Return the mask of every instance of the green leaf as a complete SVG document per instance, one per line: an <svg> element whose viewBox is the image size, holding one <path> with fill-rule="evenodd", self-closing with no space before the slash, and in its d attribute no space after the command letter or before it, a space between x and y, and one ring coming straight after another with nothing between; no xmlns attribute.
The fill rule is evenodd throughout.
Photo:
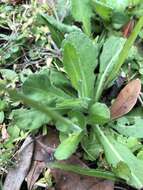
<svg viewBox="0 0 143 190"><path fill-rule="evenodd" d="M128 137L126 141L127 146L133 153L134 151L134 153L142 148L142 143L141 145L140 139L138 139L134 137Z"/></svg>
<svg viewBox="0 0 143 190"><path fill-rule="evenodd" d="M140 4L141 0L133 1L135 0L99 0L101 1L97 0L92 0L93 9L94 9L97 14L99 14L99 16L105 20L108 20L113 17L114 13L116 14L117 13L121 13L119 14L125 13L127 16L128 12L124 10L129 6L131 7L136 6L134 5Z"/></svg>
<svg viewBox="0 0 143 190"><path fill-rule="evenodd" d="M76 93L72 87L70 80L68 79L64 72L61 72L56 69L50 67L49 69L45 69L40 71L39 74L43 74L49 76L49 79L52 85L58 88L59 88L68 94L75 97L76 95Z"/></svg>
<svg viewBox="0 0 143 190"><path fill-rule="evenodd" d="M9 135L10 135L10 138L15 140L17 138L20 136L20 128L19 130L18 126L9 126L7 130Z"/></svg>
<svg viewBox="0 0 143 190"><path fill-rule="evenodd" d="M116 167L117 168L113 168L114 173L121 178L126 179L128 182L129 178L130 180L131 172L128 166L128 165L121 161L121 162L118 163Z"/></svg>
<svg viewBox="0 0 143 190"><path fill-rule="evenodd" d="M80 128L84 129L82 130L86 129L86 127L87 121L85 120L87 120L84 114L81 112L77 110L71 110L68 114L68 118L74 123L79 126L80 126Z"/></svg>
<svg viewBox="0 0 143 190"><path fill-rule="evenodd" d="M82 175L86 176L97 177L105 179L107 179L115 181L115 180L119 181L119 180L112 172L104 171L96 169L85 168L78 166L69 164L65 164L57 162L53 163L51 165L52 168L55 168L70 172L72 172Z"/></svg>
<svg viewBox="0 0 143 190"><path fill-rule="evenodd" d="M84 130L86 126L86 119L84 115L80 112L76 110L71 110L73 111L68 112L68 117L71 121L82 129ZM66 135L70 133L72 133L72 129L71 131L68 126L64 124L63 124L59 121L56 122L56 127L60 132L65 133L61 135Z"/></svg>
<svg viewBox="0 0 143 190"><path fill-rule="evenodd" d="M118 12L116 11L123 12L130 4L131 7L131 4L129 2L129 0L102 0L100 1L104 3L104 1L106 5L110 7L115 11Z"/></svg>
<svg viewBox="0 0 143 190"><path fill-rule="evenodd" d="M45 70L44 69L43 73L39 72L42 74L44 74L44 72L49 73L49 76L51 83L52 84L57 87L61 89L64 89L65 87L70 88L71 86L71 84L69 80L66 76L65 73L61 72L60 72L55 69L49 68L51 69Z"/></svg>
<svg viewBox="0 0 143 190"><path fill-rule="evenodd" d="M4 111L7 107L8 106L6 101L5 100L1 100L0 98L0 111Z"/></svg>
<svg viewBox="0 0 143 190"><path fill-rule="evenodd" d="M107 21L111 18L113 10L110 6L106 4L101 1L95 0L90 1L92 2L93 9L99 16L105 20L107 20Z"/></svg>
<svg viewBox="0 0 143 190"><path fill-rule="evenodd" d="M99 156L102 151L103 153L103 149L101 145L97 139L95 134L93 130L93 129L92 127L89 133L89 135L84 135L84 136L81 142L82 147L85 153L84 154L84 159L92 161L95 161Z"/></svg>
<svg viewBox="0 0 143 190"><path fill-rule="evenodd" d="M112 74L114 66L116 66L117 62L118 58L119 60L119 55L122 49L123 49L123 44L124 46L125 41L124 39L119 37L112 36L108 38L104 44L102 54L101 52L100 61L100 68L98 77L96 82L95 91L95 101L97 101L99 100L103 90L104 90L105 86L105 83L108 79L111 74Z"/></svg>
<svg viewBox="0 0 143 190"><path fill-rule="evenodd" d="M115 14L114 12L111 20L113 21L111 21L114 28L114 29L118 30L122 28L124 25L128 23L130 19L129 15L126 14L126 12L115 12Z"/></svg>
<svg viewBox="0 0 143 190"><path fill-rule="evenodd" d="M44 14L40 13L42 14L37 15L42 17L46 24L47 23L48 24L49 23L59 31L63 33L70 33L75 31L79 31L81 30L77 27L73 25L74 26L70 25L67 25L61 22L56 20L54 17L46 15L47 14Z"/></svg>
<svg viewBox="0 0 143 190"><path fill-rule="evenodd" d="M87 108L88 106L89 101L85 99L81 99L73 98L62 90L62 87L65 91L64 86L67 86L68 84L64 77L62 78L63 75L57 74L58 77L59 75L59 81L57 81L56 76L54 79L55 74L50 72L48 73L47 71L43 71L42 73L31 75L24 83L22 88L25 95L30 98L37 101L40 101L47 104L48 105L52 104L52 102L56 102L55 103L56 108L63 109L63 110L68 109L80 109ZM59 88L55 87L57 86L61 88Z"/></svg>
<svg viewBox="0 0 143 190"><path fill-rule="evenodd" d="M28 97L34 100L43 102L48 103L53 99L63 100L68 98L72 98L70 96L60 89L55 87L56 86L52 85L49 79L49 75L48 77L47 74L33 74L35 75L31 75L24 83L22 87L24 94Z"/></svg>
<svg viewBox="0 0 143 190"><path fill-rule="evenodd" d="M122 135L120 135L116 133L117 137L117 141L120 143L124 144L126 146L133 152L135 152L141 149L142 147L142 145L137 138L133 137L126 137Z"/></svg>
<svg viewBox="0 0 143 190"><path fill-rule="evenodd" d="M122 47L122 51L121 51L117 61L112 70L112 72L106 81L105 87L106 86L117 77L117 75L119 72L121 67L124 63L124 62L127 58L129 54L131 48L135 41L143 26L143 15L138 21L131 34L127 41L125 43L123 49Z"/></svg>
<svg viewBox="0 0 143 190"><path fill-rule="evenodd" d="M76 21L82 22L83 23L83 27L84 31L87 35L90 35L91 33L91 22L92 12L92 8L90 4L90 0L71 0L72 11L72 15Z"/></svg>
<svg viewBox="0 0 143 190"><path fill-rule="evenodd" d="M45 114L52 119L56 121L59 121L64 124L68 126L70 130L75 131L81 132L82 130L81 128L72 122L68 119L63 117L57 112L55 111L50 107L38 101L33 100L29 98L23 94L16 91L17 90L10 89L6 89L5 85L1 84L0 85L0 89L3 89L8 92L11 98L15 101L21 100L22 101L26 104L34 108L36 109L34 110L40 111L40 112Z"/></svg>
<svg viewBox="0 0 143 190"><path fill-rule="evenodd" d="M84 98L86 97L90 98L93 97L94 89L94 83L95 79L94 70L96 68L97 64L98 47L97 45L93 45L92 41L84 34L80 32L74 32L70 34L69 34L64 41L63 46L63 52L64 56L63 61L64 67L72 83L72 84L78 92L79 96Z"/></svg>
<svg viewBox="0 0 143 190"><path fill-rule="evenodd" d="M60 131L59 136L60 142L65 141L63 140L67 139L68 135L65 133Z"/></svg>
<svg viewBox="0 0 143 190"><path fill-rule="evenodd" d="M56 108L64 109L68 109L72 110L71 109L75 110L75 109L79 110L83 110L87 109L89 104L89 100L88 99L76 98L72 98L70 99L66 99L62 101L60 101L56 104Z"/></svg>
<svg viewBox="0 0 143 190"><path fill-rule="evenodd" d="M142 151L139 151L138 155L137 153L137 158L143 161L143 150L141 150Z"/></svg>
<svg viewBox="0 0 143 190"><path fill-rule="evenodd" d="M115 23L115 18L113 17L116 17L116 20L117 23L121 22L123 23L124 21L124 17L126 22L126 18L128 15L127 11L124 10L129 6L132 6L132 3L127 0L99 0L101 1L97 0L92 0L92 5L95 12L102 18L106 21L109 21L110 19L114 20L114 25ZM120 21L118 20L117 19L123 18Z"/></svg>
<svg viewBox="0 0 143 190"><path fill-rule="evenodd" d="M61 43L64 38L64 34L67 33L69 33L74 31L81 30L75 26L67 25L56 20L54 17L46 15L47 14L39 13L37 16L37 22L41 24L46 24L49 28L49 29L51 32L52 37L55 42L58 46L59 48L61 45Z"/></svg>
<svg viewBox="0 0 143 190"><path fill-rule="evenodd" d="M49 118L51 117L47 117L47 115L40 112L36 110L32 109L29 110L25 109L16 109L18 110L13 110L12 113L12 124L10 125L16 126L21 129L28 130L33 130L41 127L42 125L47 124L48 124L51 119Z"/></svg>
<svg viewBox="0 0 143 190"><path fill-rule="evenodd" d="M142 124L143 122L143 118L140 118L139 116L137 117L132 118L128 117L123 117L119 119L118 119L116 124L113 123L111 126L121 134L122 134L128 137L132 136L133 137L139 138L143 138L143 128Z"/></svg>
<svg viewBox="0 0 143 190"><path fill-rule="evenodd" d="M63 135L68 135L66 134L72 133L72 130L68 127L70 126L65 125L67 124L62 123L59 121L58 120L55 124L57 130L61 132ZM67 137L68 136L66 136L66 137Z"/></svg>
<svg viewBox="0 0 143 190"><path fill-rule="evenodd" d="M56 150L54 155L56 159L60 160L64 160L69 158L76 150L80 141L82 136L81 133L81 132L77 133L74 133L69 135L69 137L62 142L58 147Z"/></svg>
<svg viewBox="0 0 143 190"><path fill-rule="evenodd" d="M108 135L107 137L105 134L102 130L97 124L94 128L94 131L103 147L105 152L105 155L109 165L114 168L117 167L120 162L122 162L126 164L128 166L131 173L131 174L128 180L127 179L127 178L125 175L124 170L123 173L122 178L125 178L127 181L127 183L139 189L143 187L143 161L140 160L136 158L128 148L123 144L118 142L110 136ZM120 172L120 176L121 178L121 174Z"/></svg>
<svg viewBox="0 0 143 190"><path fill-rule="evenodd" d="M104 124L108 121L110 120L110 111L108 107L104 104L102 103L98 103L98 102L94 104L93 104L90 109L89 112L89 121L94 124Z"/></svg>

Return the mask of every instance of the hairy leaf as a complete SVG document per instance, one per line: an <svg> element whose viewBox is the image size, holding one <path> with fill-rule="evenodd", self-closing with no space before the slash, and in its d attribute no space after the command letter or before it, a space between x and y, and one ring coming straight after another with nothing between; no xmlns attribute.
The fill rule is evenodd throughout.
<svg viewBox="0 0 143 190"><path fill-rule="evenodd" d="M115 14L117 13L121 13L119 14L125 13L127 16L127 13L125 11L126 8L130 6L132 7L133 6L137 5L141 3L141 0L113 0L92 0L92 4L94 9L96 13L100 15L100 17L104 19L104 20L108 20L114 15L115 17L114 12Z"/></svg>
<svg viewBox="0 0 143 190"><path fill-rule="evenodd" d="M46 15L41 13L41 14L37 16L41 16L45 22L46 24L46 22L51 24L52 25L58 30L64 33L68 33L76 31L80 31L81 30L77 27L73 25L74 26L64 24L60 22L55 19L54 18L54 17Z"/></svg>
<svg viewBox="0 0 143 190"><path fill-rule="evenodd" d="M118 178L111 172L105 171L104 171L96 169L92 169L85 167L86 166L84 163L84 168L82 165L81 167L81 161L79 166L79 162L77 163L69 163L70 160L66 161L68 163L62 163L56 162L51 164L51 167L54 168L60 169L64 171L69 171L70 173L73 172L77 174L83 175L83 178L85 175L85 177L87 176L94 177L94 180L96 176L97 177L105 179L113 180L113 181ZM102 186L100 186L98 187L97 185L97 190L99 190L100 188L100 187L104 189L106 189L106 188L101 185ZM113 188L109 187L110 190ZM96 188L96 183L95 186ZM90 188L89 186L88 189ZM107 190L108 188L107 186L107 188Z"/></svg>
<svg viewBox="0 0 143 190"><path fill-rule="evenodd" d="M135 117L131 119L128 117L121 117L121 118L117 120L117 124L113 124L111 125L112 127L113 128L121 134L126 135L124 136L130 137L143 138L143 118L137 117Z"/></svg>
<svg viewBox="0 0 143 190"><path fill-rule="evenodd" d="M71 156L68 160L54 163L52 166L51 171L56 183L55 188L58 189L62 190L65 189L69 190L73 190L73 187L79 190L113 190L114 188L114 177L115 177L112 173L88 168L88 166L81 160L76 156ZM65 179L66 177L66 181ZM105 177L105 181L104 179Z"/></svg>
<svg viewBox="0 0 143 190"><path fill-rule="evenodd" d="M86 34L90 35L91 33L91 20L92 12L92 8L90 4L90 0L71 0L72 10L72 14L75 20L83 23L83 28Z"/></svg>
<svg viewBox="0 0 143 190"><path fill-rule="evenodd" d="M60 100L56 105L56 107L62 109L72 109L83 110L88 108L89 101L87 100L89 99L76 98L72 98L70 99L66 99L60 102Z"/></svg>
<svg viewBox="0 0 143 190"><path fill-rule="evenodd" d="M80 128L84 129L82 130L86 129L87 119L85 115L83 115L85 114L77 110L71 110L68 114L69 119L70 119L76 124L79 126L80 126Z"/></svg>
<svg viewBox="0 0 143 190"><path fill-rule="evenodd" d="M118 73L119 73L121 67L124 63L124 62L127 58L130 50L136 39L139 33L143 26L143 15L138 21L131 34L127 41L125 43L123 49L122 47L122 51L121 51L118 59L112 70L112 72L108 78L106 82L106 85L112 81L116 78Z"/></svg>
<svg viewBox="0 0 143 190"><path fill-rule="evenodd" d="M98 77L96 82L95 91L95 101L98 101L101 95L103 90L105 87L105 83L108 78L113 71L113 69L119 57L119 55L122 49L125 42L125 40L124 39L119 37L111 36L111 38L110 36L104 44L103 49L103 50L100 57L100 68Z"/></svg>
<svg viewBox="0 0 143 190"><path fill-rule="evenodd" d="M89 120L92 122L90 123L97 124L103 124L110 120L110 111L106 105L105 104L96 102L96 103L92 105L89 111Z"/></svg>
<svg viewBox="0 0 143 190"><path fill-rule="evenodd" d="M114 173L121 178L126 179L128 182L129 178L130 180L131 172L129 168L128 165L121 161L122 162L119 162L115 168L113 168Z"/></svg>
<svg viewBox="0 0 143 190"><path fill-rule="evenodd" d="M94 130L98 138L104 149L106 158L110 166L115 168L116 167L117 167L120 162L121 162L125 163L128 167L131 173L130 177L129 175L127 180L127 175L126 177L123 169L123 173L122 178L123 178L128 181L126 182L129 184L139 189L143 187L143 161L140 160L136 158L128 148L123 144L118 142L110 136L106 136L102 130L97 124L94 128ZM120 172L120 176L121 178L121 174Z"/></svg>
<svg viewBox="0 0 143 190"><path fill-rule="evenodd" d="M54 17L44 14L41 13L37 15L37 21L41 24L46 24L49 28L49 29L51 32L52 37L55 42L58 46L59 47L60 47L63 39L64 39L64 35L65 33L69 33L74 31L81 30L75 26L73 26L67 25L61 22L56 20Z"/></svg>
<svg viewBox="0 0 143 190"><path fill-rule="evenodd" d="M14 101L20 100L24 102L23 103L27 104L27 105L32 107L41 112L45 114L49 117L55 121L59 121L64 124L68 126L70 130L75 131L81 132L82 130L82 129L71 121L69 119L65 118L59 114L59 113L55 111L50 107L46 105L43 104L43 103L33 100L29 98L23 94L18 92L15 90L11 89L7 89L5 88L5 89L9 94L11 98L13 98ZM3 85L0 85L0 89L5 87Z"/></svg>
<svg viewBox="0 0 143 190"><path fill-rule="evenodd" d="M42 73L46 73L50 76L49 77L51 84L52 84L57 87L61 89L64 89L64 87L71 88L71 84L69 80L66 76L64 72L59 72L58 70L50 68L50 69L47 70L47 69L42 72Z"/></svg>
<svg viewBox="0 0 143 190"><path fill-rule="evenodd" d="M101 1L95 0L90 1L92 2L93 9L99 16L105 20L109 20L111 18L113 10L110 6L106 4Z"/></svg>
<svg viewBox="0 0 143 190"><path fill-rule="evenodd" d="M13 110L12 115L13 120L12 121L12 125L16 125L18 128L26 130L31 130L39 128L43 125L48 123L50 121L50 117L47 116L47 115L40 112L36 110L32 109L29 110L25 109L20 109L16 110Z"/></svg>
<svg viewBox="0 0 143 190"><path fill-rule="evenodd" d="M56 86L52 85L49 79L49 78L50 77L45 74L33 74L35 75L31 75L24 83L22 88L25 95L30 98L34 100L43 102L48 103L53 99L63 100L67 98L70 98L70 96L60 89L55 87Z"/></svg>
<svg viewBox="0 0 143 190"><path fill-rule="evenodd" d="M95 133L94 132L92 127L89 134L90 135L85 135L82 140L81 143L83 149L85 153L84 154L84 158L87 160L95 161L99 156L102 151L103 153L103 150L102 145L101 145L96 137Z"/></svg>
<svg viewBox="0 0 143 190"><path fill-rule="evenodd" d="M69 34L64 41L63 46L63 51L64 57L63 61L64 67L72 83L72 84L76 89L78 91L79 97L86 97L90 98L93 97L94 89L94 83L95 79L94 70L96 68L97 64L97 60L98 50L97 45L93 45L92 41L84 34L80 32L74 32L70 34Z"/></svg>
<svg viewBox="0 0 143 190"><path fill-rule="evenodd" d="M80 141L82 136L81 132L77 132L79 133L74 133L72 134L60 144L56 150L55 154L54 154L56 158L56 159L60 160L64 160L70 157L76 150Z"/></svg>
<svg viewBox="0 0 143 190"><path fill-rule="evenodd" d="M39 72L39 74L43 74L49 77L49 78L51 85L55 87L60 88L60 90L64 91L67 95L70 95L72 97L76 97L76 95L77 95L75 91L72 87L72 85L69 79L65 73L66 72L61 72L58 70L51 67L49 69L45 69Z"/></svg>
<svg viewBox="0 0 143 190"><path fill-rule="evenodd" d="M80 112L76 110L73 110L68 112L68 117L74 124L78 126L83 130L86 128L86 117ZM66 139L68 134L74 132L69 128L70 127L66 125L61 123L60 121L57 121L56 124L57 131L58 130L63 133L60 133L61 141L64 139Z"/></svg>

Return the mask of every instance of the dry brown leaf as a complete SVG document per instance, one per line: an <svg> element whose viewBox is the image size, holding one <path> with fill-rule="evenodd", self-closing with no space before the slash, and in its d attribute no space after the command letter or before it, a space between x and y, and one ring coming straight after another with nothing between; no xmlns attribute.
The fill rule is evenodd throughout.
<svg viewBox="0 0 143 190"><path fill-rule="evenodd" d="M50 157L55 149L59 143L59 138L56 130L49 129L48 132L48 134L44 136L38 137L36 138L35 147L34 156L33 160L48 162L53 158L50 158Z"/></svg>
<svg viewBox="0 0 143 190"><path fill-rule="evenodd" d="M55 130L50 130L47 136L41 136L36 138L35 147L35 151L34 153L32 166L27 177L28 190L31 190L38 179L43 170L47 167L48 167L48 163L53 159L53 152L59 143L58 136ZM113 190L114 188L114 183L108 180L96 179L98 178L85 176L70 172L66 172L59 169L51 169L51 173L55 180L56 186L55 184L55 189L60 190ZM62 161L62 163L77 165L88 168L87 165L75 156L72 156L71 158L65 161Z"/></svg>
<svg viewBox="0 0 143 190"><path fill-rule="evenodd" d="M114 184L112 181L100 179L94 177L90 177L77 174L76 173L68 172L61 170L57 169L53 169L52 172L52 174L55 179L56 184L56 188L54 189L63 190L99 190L113 190L114 188ZM62 161L62 163L77 165L83 167L87 167L84 163L75 156L72 156L71 158L65 161Z"/></svg>
<svg viewBox="0 0 143 190"><path fill-rule="evenodd" d="M130 35L134 27L135 23L135 21L133 19L131 20L126 24L124 25L122 33L124 38L125 36L127 39Z"/></svg>
<svg viewBox="0 0 143 190"><path fill-rule="evenodd" d="M111 113L111 118L114 119L118 118L124 115L129 112L133 108L136 103L141 90L141 81L138 79L134 80L133 80L126 85L121 91L115 100L110 109Z"/></svg>
<svg viewBox="0 0 143 190"><path fill-rule="evenodd" d="M33 160L32 165L27 177L27 182L28 190L32 190L33 186L38 179L40 175L43 171L43 170L45 167L45 163L40 161L34 161Z"/></svg>
<svg viewBox="0 0 143 190"><path fill-rule="evenodd" d="M2 138L2 140L5 140L9 138L9 135L6 128L5 124L4 124L0 126L1 130Z"/></svg>
<svg viewBox="0 0 143 190"><path fill-rule="evenodd" d="M15 167L11 168L8 173L6 177L6 179L4 183L4 190L20 190L22 184L28 172L30 166L33 153L34 143L33 144L33 139L31 137L27 137L19 151L19 158L18 162Z"/></svg>
<svg viewBox="0 0 143 190"><path fill-rule="evenodd" d="M40 175L43 171L43 170L46 166L46 163L50 162L53 158L53 152L59 143L57 132L54 130L50 130L49 128L48 135L42 136L37 137L35 143L35 147L34 154L33 158L32 165L29 172L27 176L27 182L28 190L32 190L32 189L34 185L38 179Z"/></svg>

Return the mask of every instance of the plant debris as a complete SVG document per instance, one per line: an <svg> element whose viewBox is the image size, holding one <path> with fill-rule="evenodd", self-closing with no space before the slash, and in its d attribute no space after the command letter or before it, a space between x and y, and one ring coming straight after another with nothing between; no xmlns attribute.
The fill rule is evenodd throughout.
<svg viewBox="0 0 143 190"><path fill-rule="evenodd" d="M128 113L133 108L137 101L137 100L139 97L141 90L141 81L139 79L135 79L137 80L134 80L130 82L124 87L115 100L112 105L110 111L111 109L111 118L114 119L118 118Z"/></svg>
<svg viewBox="0 0 143 190"><path fill-rule="evenodd" d="M14 167L10 169L6 177L4 185L4 190L9 190L9 188L16 189L14 190L18 190L20 189L23 182L29 170L31 164L31 160L32 158L34 145L33 140L31 137L27 137L17 154L17 161L16 166L12 166Z"/></svg>

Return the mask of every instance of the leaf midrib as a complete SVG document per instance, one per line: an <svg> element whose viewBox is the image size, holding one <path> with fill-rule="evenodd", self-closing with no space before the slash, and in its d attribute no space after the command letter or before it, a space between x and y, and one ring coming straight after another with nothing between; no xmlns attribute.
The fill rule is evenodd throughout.
<svg viewBox="0 0 143 190"><path fill-rule="evenodd" d="M44 94L45 96L49 97L49 94L53 94L53 95L58 97L62 99L66 98L64 97L63 97L58 94L56 94L50 91L51 92L45 91L43 90L45 89L41 89L39 88L26 86L26 89L37 90L35 92L37 93L38 91L38 95L40 92L40 94ZM24 89L23 91L26 96L27 92L26 95L24 91L25 91ZM67 98L68 98L66 94L64 94ZM33 93L34 95L34 90ZM59 90L59 89L58 88L58 90ZM62 93L62 92L61 91L61 93ZM28 94L29 94L29 93L28 92Z"/></svg>
<svg viewBox="0 0 143 190"><path fill-rule="evenodd" d="M104 72L99 74L101 75L101 76L97 89L95 99L95 101L98 101L100 97L99 98L101 91L102 93L104 82L105 82L106 74L107 72L108 74L108 69L109 71L110 67L112 64L115 58L117 58L119 56L119 52L122 50L122 46L121 46L119 51L116 52L116 53L112 58L106 68Z"/></svg>
<svg viewBox="0 0 143 190"><path fill-rule="evenodd" d="M74 71L75 77L77 82L78 82L77 84L78 86L80 81L78 80L81 78L82 93L81 95L79 90L78 89L79 96L84 97L88 97L88 90L87 79L86 81L84 70L82 68L82 64L80 63L82 63L79 53L78 55L78 51L77 49L74 45L74 44L67 43L67 44L72 45L73 49L74 48L77 58L77 64L74 64L73 59L71 59L70 55L69 57L71 61L69 62L73 65L71 65ZM78 70L80 71L79 74L77 70ZM78 69L77 69L77 65L78 65Z"/></svg>
<svg viewBox="0 0 143 190"><path fill-rule="evenodd" d="M95 126L98 132L109 146L116 156L120 163L120 161L122 161L126 163L124 160L119 154L114 147L110 142L106 136L104 134L98 125ZM133 177L137 183L139 187L142 187L143 185L142 183L134 173L135 172L131 171Z"/></svg>

